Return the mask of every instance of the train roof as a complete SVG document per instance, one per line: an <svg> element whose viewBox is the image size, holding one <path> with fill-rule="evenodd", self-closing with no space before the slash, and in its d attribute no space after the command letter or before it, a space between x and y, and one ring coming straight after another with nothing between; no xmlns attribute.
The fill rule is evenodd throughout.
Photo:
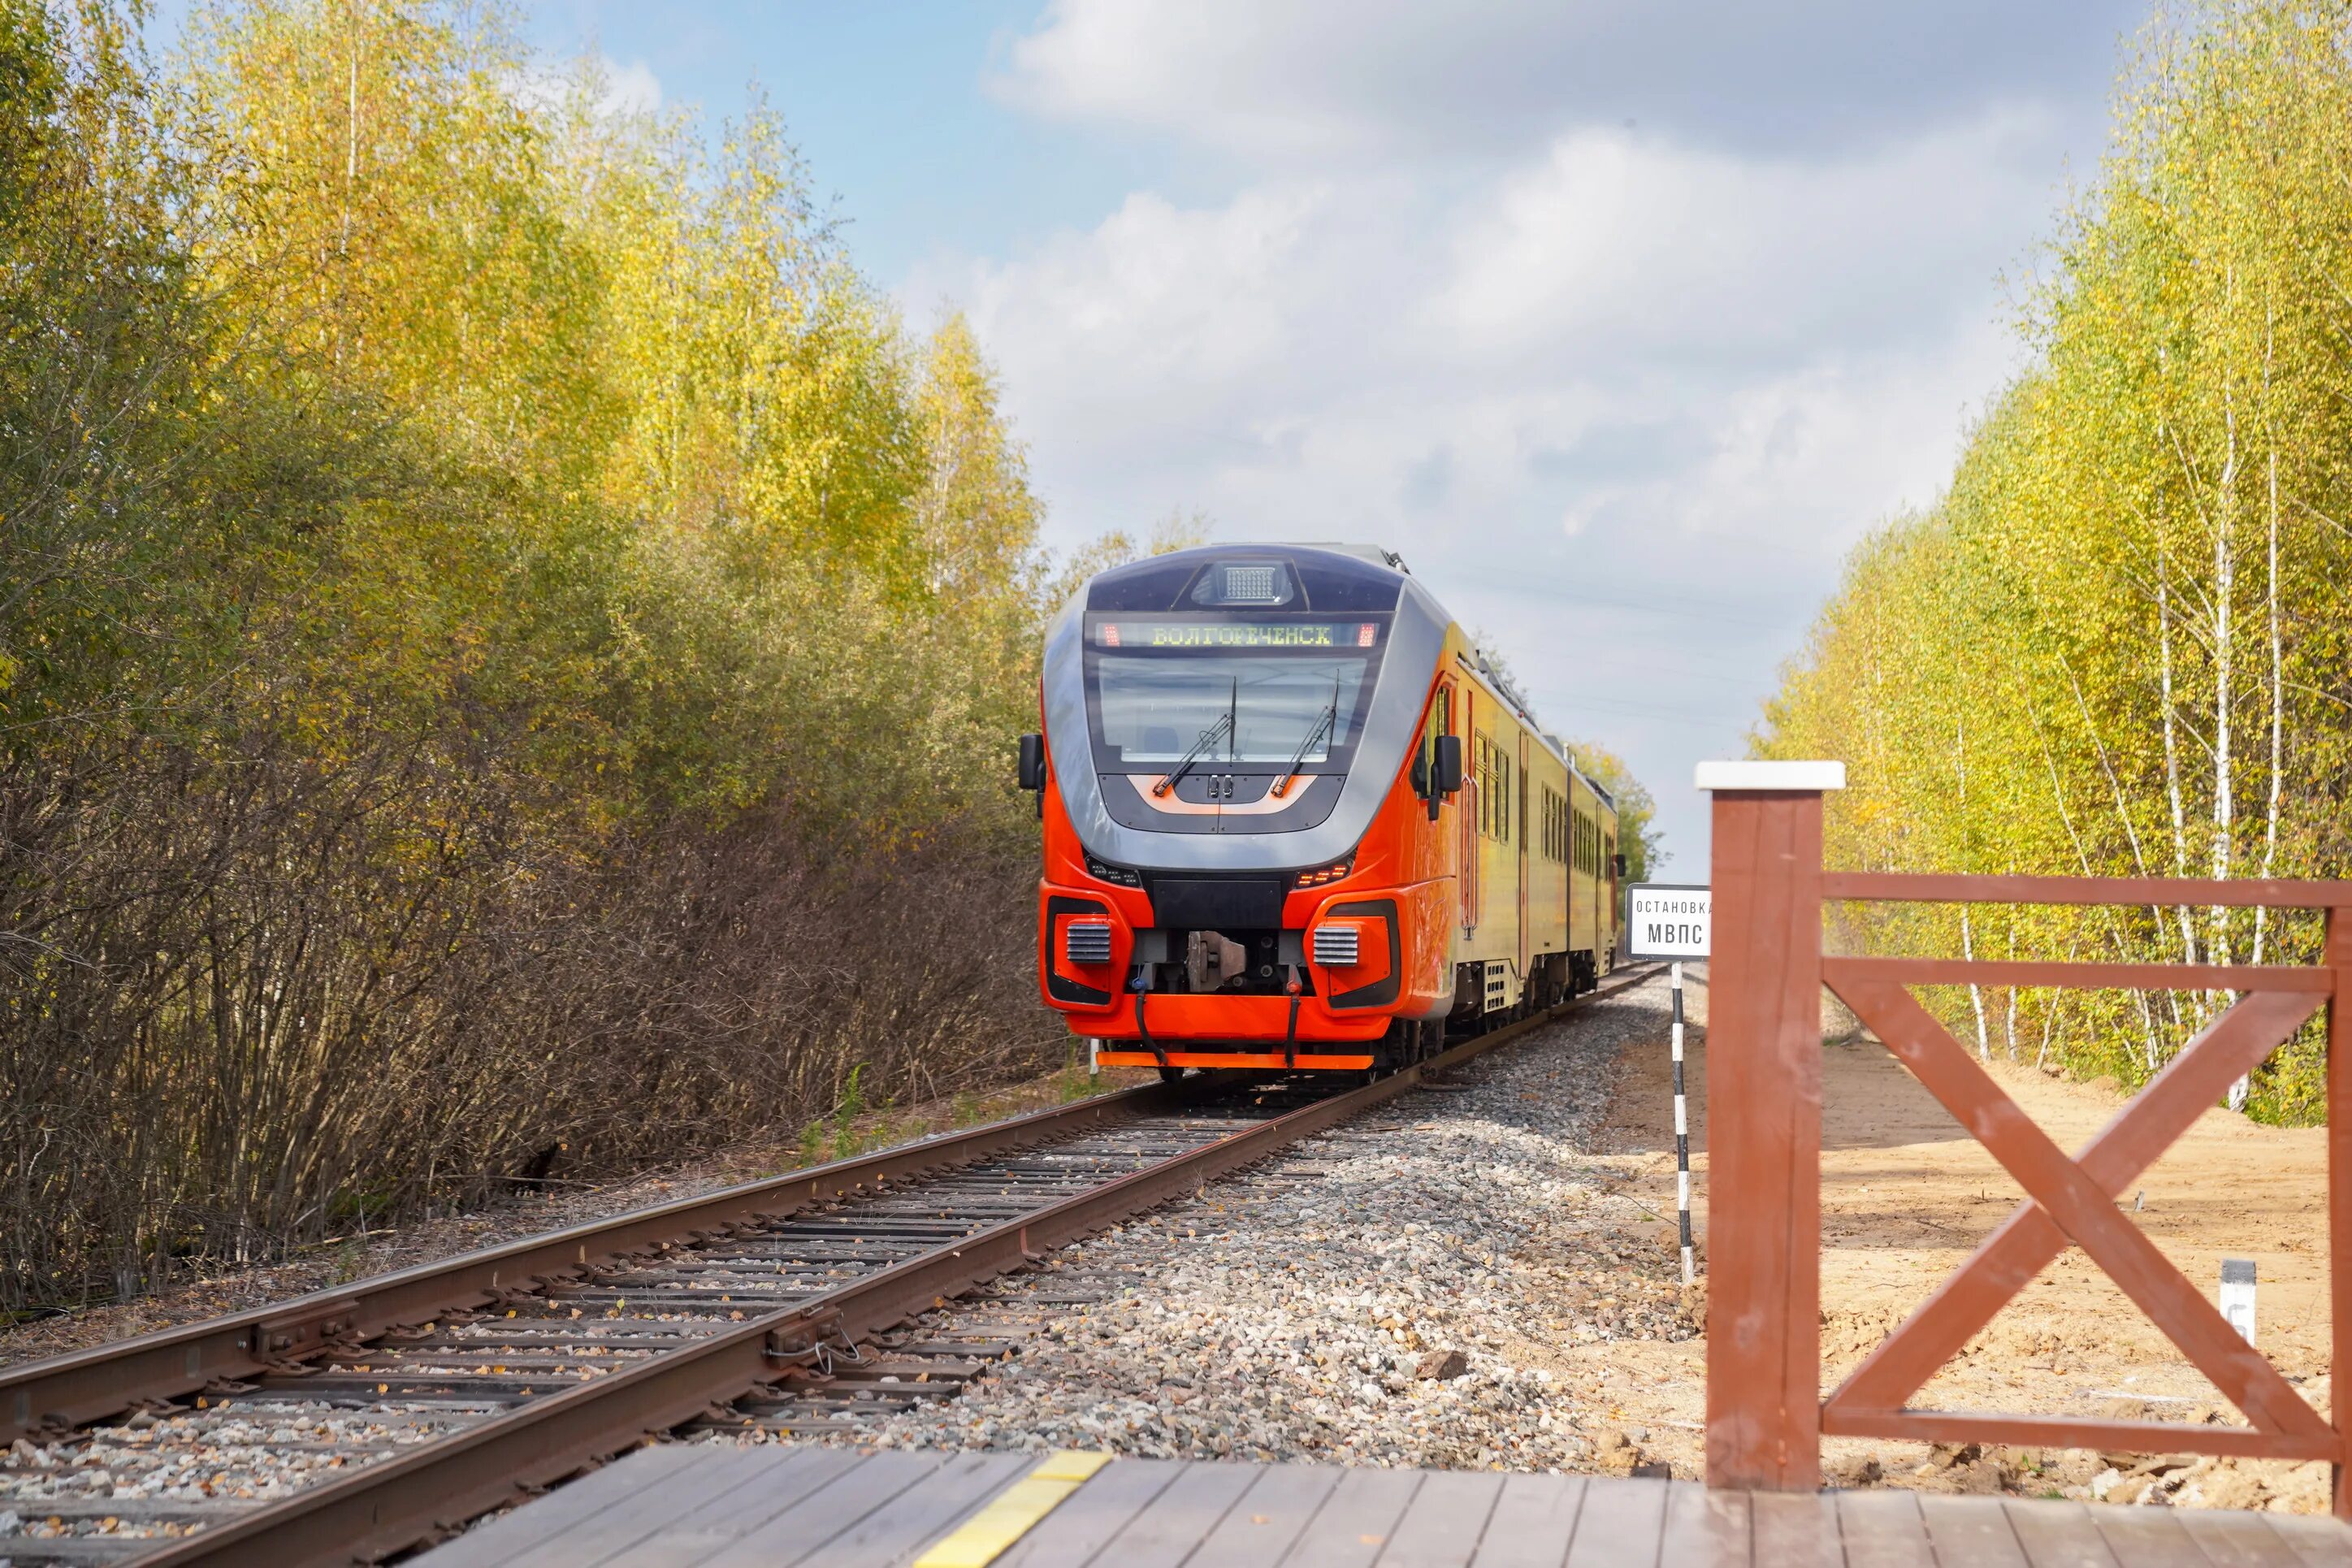
<svg viewBox="0 0 2352 1568"><path fill-rule="evenodd" d="M1085 608L1094 611L1142 612L1178 610L1216 605L1260 605L1333 613L1395 610L1410 578L1399 555L1375 547L1335 544L1253 543L1198 546L1139 559L1102 572L1086 584ZM1277 564L1287 572L1269 581L1268 592L1281 596L1240 600L1202 596L1211 586L1206 576L1220 567Z"/></svg>
<svg viewBox="0 0 2352 1568"><path fill-rule="evenodd" d="M1580 767L1563 741L1557 735L1542 731L1521 694L1492 668L1491 663L1475 650L1456 656L1466 674L1531 728L1539 742L1613 813L1616 809L1612 795Z"/></svg>

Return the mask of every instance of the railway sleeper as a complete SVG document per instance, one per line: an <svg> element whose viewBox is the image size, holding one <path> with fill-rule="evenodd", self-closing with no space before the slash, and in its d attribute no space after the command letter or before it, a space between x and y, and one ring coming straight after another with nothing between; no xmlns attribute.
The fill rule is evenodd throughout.
<svg viewBox="0 0 2352 1568"><path fill-rule="evenodd" d="M77 1568L83 1564L110 1564L125 1563L159 1543L155 1539L138 1536L100 1534L45 1538L10 1537L11 1561L22 1568Z"/></svg>
<svg viewBox="0 0 2352 1568"><path fill-rule="evenodd" d="M338 1396L386 1399L404 1402L417 1395L436 1395L478 1391L494 1396L510 1393L524 1397L544 1393L562 1392L601 1374L587 1369L566 1374L444 1373L376 1373L350 1377L328 1375L269 1386L268 1390L309 1400L313 1393L324 1399Z"/></svg>

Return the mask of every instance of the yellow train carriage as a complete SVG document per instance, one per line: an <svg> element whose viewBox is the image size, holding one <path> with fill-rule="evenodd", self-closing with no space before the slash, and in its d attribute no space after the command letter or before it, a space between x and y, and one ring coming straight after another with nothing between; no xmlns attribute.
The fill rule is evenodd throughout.
<svg viewBox="0 0 2352 1568"><path fill-rule="evenodd" d="M1607 794L1574 767L1559 740L1536 729L1523 700L1487 668L1456 626L1449 634L1447 654L1459 677L1432 710L1431 728L1461 736L1466 794L1458 819L1460 922L1455 935L1456 1014L1517 1011L1525 1004L1543 1007L1591 987L1610 970L1616 940L1616 811Z"/></svg>

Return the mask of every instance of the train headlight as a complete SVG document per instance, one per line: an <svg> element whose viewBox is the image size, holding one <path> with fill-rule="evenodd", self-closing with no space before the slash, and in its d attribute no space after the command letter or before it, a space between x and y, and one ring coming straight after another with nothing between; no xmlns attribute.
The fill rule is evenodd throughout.
<svg viewBox="0 0 2352 1568"><path fill-rule="evenodd" d="M1345 860L1329 866L1301 873L1295 879L1295 886L1301 889L1323 886L1339 880L1349 875L1352 869L1352 860Z"/></svg>
<svg viewBox="0 0 2352 1568"><path fill-rule="evenodd" d="M1287 565L1280 560L1237 560L1213 563L1202 574L1191 595L1193 603L1202 606L1273 607L1287 605L1297 597Z"/></svg>

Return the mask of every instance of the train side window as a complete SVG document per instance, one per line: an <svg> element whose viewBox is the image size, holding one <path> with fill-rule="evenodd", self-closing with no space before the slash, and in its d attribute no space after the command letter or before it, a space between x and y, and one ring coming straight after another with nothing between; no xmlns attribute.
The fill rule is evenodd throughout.
<svg viewBox="0 0 2352 1568"><path fill-rule="evenodd" d="M1451 688L1441 684L1431 704L1414 767L1415 786L1425 795L1430 793L1429 785L1435 764L1436 741L1439 736L1450 732Z"/></svg>
<svg viewBox="0 0 2352 1568"><path fill-rule="evenodd" d="M1502 841L1509 841L1510 832L1513 785L1512 761L1507 750L1482 731L1475 735L1475 768L1480 797L1480 834Z"/></svg>
<svg viewBox="0 0 2352 1568"><path fill-rule="evenodd" d="M1502 775L1500 748L1490 739L1487 744L1488 785L1488 833L1498 840L1503 837L1502 830L1503 813L1507 797L1507 778Z"/></svg>
<svg viewBox="0 0 2352 1568"><path fill-rule="evenodd" d="M1495 747L1484 731L1474 733L1475 771L1477 783L1479 812L1478 830L1482 837L1495 837L1496 788L1494 774Z"/></svg>

